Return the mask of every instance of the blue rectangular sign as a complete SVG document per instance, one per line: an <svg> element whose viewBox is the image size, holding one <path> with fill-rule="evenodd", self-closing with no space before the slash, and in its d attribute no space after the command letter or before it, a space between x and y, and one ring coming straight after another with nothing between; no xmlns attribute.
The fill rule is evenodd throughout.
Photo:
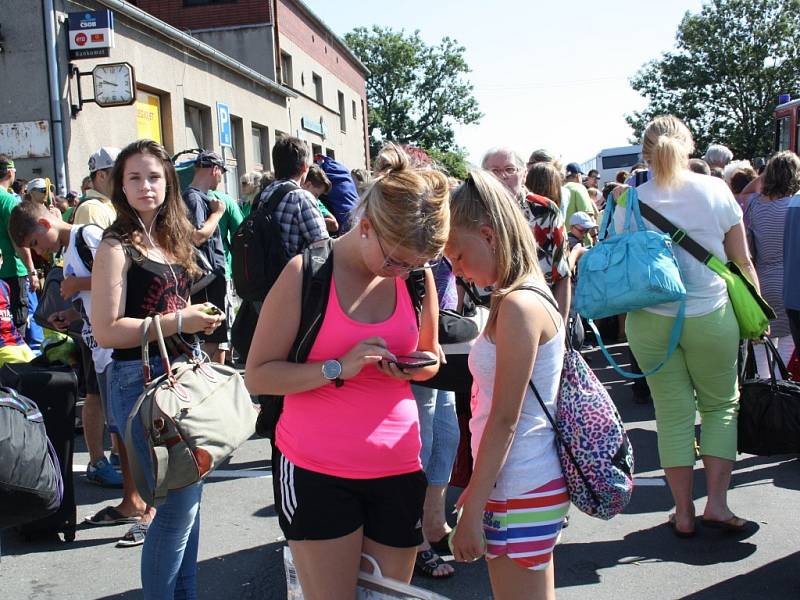
<svg viewBox="0 0 800 600"><path fill-rule="evenodd" d="M232 147L232 139L231 126L230 111L228 105L223 103L217 102L217 107L219 131L219 141L221 146Z"/></svg>
<svg viewBox="0 0 800 600"><path fill-rule="evenodd" d="M69 30L74 31L96 29L113 29L113 15L111 10L101 10L99 11L90 11L72 12L68 13L69 21Z"/></svg>

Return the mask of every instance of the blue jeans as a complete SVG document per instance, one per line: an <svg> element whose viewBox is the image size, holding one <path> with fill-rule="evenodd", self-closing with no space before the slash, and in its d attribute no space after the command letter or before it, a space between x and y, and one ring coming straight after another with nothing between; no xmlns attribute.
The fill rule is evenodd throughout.
<svg viewBox="0 0 800 600"><path fill-rule="evenodd" d="M422 447L420 457L429 485L446 485L449 481L459 444L460 434L455 407L455 392L431 389L412 384L412 389L418 406Z"/></svg>
<svg viewBox="0 0 800 600"><path fill-rule="evenodd" d="M164 502L158 507L155 519L150 525L144 543L141 561L141 581L145 600L172 600L196 598L196 581L200 520L200 505L202 490L202 482L181 489L169 491ZM109 408L113 420L124 434L128 417L144 388L144 382L141 360L113 361L106 370L109 383ZM145 443L126 448L130 454L134 452L147 462L149 456ZM153 379L163 373L163 366L160 358L152 358L151 371ZM135 432L134 439L144 440L144 431ZM141 424L136 420L133 425L141 428Z"/></svg>

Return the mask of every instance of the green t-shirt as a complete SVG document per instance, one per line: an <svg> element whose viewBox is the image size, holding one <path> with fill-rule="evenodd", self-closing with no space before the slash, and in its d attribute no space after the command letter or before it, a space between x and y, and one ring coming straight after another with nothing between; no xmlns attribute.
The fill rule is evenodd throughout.
<svg viewBox="0 0 800 600"><path fill-rule="evenodd" d="M217 190L209 191L209 197L214 197L225 202L226 209L218 224L221 235L226 262L226 272L228 277L232 277L232 260L230 252L230 240L244 219L242 212L238 204L228 195Z"/></svg>
<svg viewBox="0 0 800 600"><path fill-rule="evenodd" d="M19 200L0 187L0 253L2 253L2 266L0 266L0 278L10 278L26 276L28 272L27 268L16 253L10 238L8 231L9 218L12 211L19 203Z"/></svg>
<svg viewBox="0 0 800 600"><path fill-rule="evenodd" d="M70 207L63 213L62 217L63 221L69 223L72 216L74 212L76 207Z"/></svg>

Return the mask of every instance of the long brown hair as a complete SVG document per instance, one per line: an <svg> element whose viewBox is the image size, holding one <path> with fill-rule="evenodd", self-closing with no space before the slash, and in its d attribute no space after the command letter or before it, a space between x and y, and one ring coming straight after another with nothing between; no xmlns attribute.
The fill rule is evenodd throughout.
<svg viewBox="0 0 800 600"><path fill-rule="evenodd" d="M563 183L561 175L557 168L551 163L541 162L533 165L528 172L525 183L528 190L533 193L545 197L549 199L559 206L561 205L561 188Z"/></svg>
<svg viewBox="0 0 800 600"><path fill-rule="evenodd" d="M159 246L171 256L192 275L196 275L199 271L195 261L192 240L192 234L194 229L188 219L185 206L181 197L179 183L175 169L165 149L155 141L144 139L131 143L120 152L115 162L112 173L113 189L111 199L117 214L116 221L104 232L104 238L115 238L124 243L143 246L144 229L135 210L129 203L123 190L123 179L126 162L130 157L139 154L148 154L161 161L166 180L166 191L164 203L157 213L153 228L154 236Z"/></svg>

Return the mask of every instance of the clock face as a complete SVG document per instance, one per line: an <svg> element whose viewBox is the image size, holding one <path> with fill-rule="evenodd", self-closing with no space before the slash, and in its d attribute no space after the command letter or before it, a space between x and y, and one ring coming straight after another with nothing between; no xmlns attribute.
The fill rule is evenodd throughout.
<svg viewBox="0 0 800 600"><path fill-rule="evenodd" d="M103 107L127 105L132 104L135 100L135 83L133 69L129 63L115 63L96 66L92 71L93 77L94 97L97 104Z"/></svg>

